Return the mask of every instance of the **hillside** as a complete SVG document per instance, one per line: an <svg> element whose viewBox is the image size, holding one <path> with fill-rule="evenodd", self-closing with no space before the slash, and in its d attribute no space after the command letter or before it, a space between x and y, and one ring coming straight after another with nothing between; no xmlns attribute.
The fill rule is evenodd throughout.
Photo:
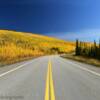
<svg viewBox="0 0 100 100"><path fill-rule="evenodd" d="M65 53L72 52L74 50L75 46L76 45L72 42L69 42L65 41L50 37L34 34L30 33L20 32L4 30L0 30L0 62L3 63L11 63L25 59L31 58L32 57L44 55L49 54Z"/></svg>

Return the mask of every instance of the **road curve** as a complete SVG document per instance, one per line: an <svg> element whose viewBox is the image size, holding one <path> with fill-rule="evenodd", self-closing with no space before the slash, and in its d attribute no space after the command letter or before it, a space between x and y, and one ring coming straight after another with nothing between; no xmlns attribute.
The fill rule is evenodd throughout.
<svg viewBox="0 0 100 100"><path fill-rule="evenodd" d="M92 66L74 61L70 60L64 59L58 56L45 56L43 57L37 58L30 61L23 62L0 68L0 100L46 100L45 98L47 94L48 100L100 100L100 69ZM49 92L47 93L46 94L46 89ZM51 86L49 85L47 84L51 84Z"/></svg>

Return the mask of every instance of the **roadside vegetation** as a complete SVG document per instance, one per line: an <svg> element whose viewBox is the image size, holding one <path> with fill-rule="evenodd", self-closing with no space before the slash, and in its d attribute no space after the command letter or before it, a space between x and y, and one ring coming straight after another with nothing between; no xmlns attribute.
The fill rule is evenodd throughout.
<svg viewBox="0 0 100 100"><path fill-rule="evenodd" d="M35 34L30 33L20 32L4 30L0 30L0 65L9 64L24 60L31 58L32 58L45 55L56 54L66 53L73 52L75 49L75 43L71 42L69 42L61 40L54 38L49 37Z"/></svg>
<svg viewBox="0 0 100 100"><path fill-rule="evenodd" d="M80 55L82 56L94 58L100 60L100 40L98 45L96 42L95 40L93 44L91 43L82 42L78 40L76 40L76 49L75 53L77 56Z"/></svg>
<svg viewBox="0 0 100 100"><path fill-rule="evenodd" d="M94 43L83 42L78 40L76 40L76 47L75 52L74 52L71 54L63 55L62 57L74 60L86 63L91 64L97 66L99 66L100 68L100 40L99 43L95 43L97 42L95 40Z"/></svg>

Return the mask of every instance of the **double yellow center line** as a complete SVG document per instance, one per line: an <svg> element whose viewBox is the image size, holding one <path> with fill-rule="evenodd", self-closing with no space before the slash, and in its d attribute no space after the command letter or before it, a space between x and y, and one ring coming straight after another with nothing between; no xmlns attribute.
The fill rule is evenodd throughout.
<svg viewBox="0 0 100 100"><path fill-rule="evenodd" d="M52 67L50 59L49 60L48 65L47 78L46 83L45 96L45 100L55 100L54 86L53 83L52 71Z"/></svg>

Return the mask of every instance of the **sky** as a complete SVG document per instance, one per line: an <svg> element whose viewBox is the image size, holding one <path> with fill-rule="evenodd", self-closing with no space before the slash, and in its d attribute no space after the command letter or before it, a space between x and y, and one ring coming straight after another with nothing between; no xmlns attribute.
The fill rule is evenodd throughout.
<svg viewBox="0 0 100 100"><path fill-rule="evenodd" d="M88 41L99 40L100 36L100 0L0 0L0 29L6 29L20 31L25 32L29 32L41 34L45 35L52 36L63 39L68 40L72 40L72 41L78 38L81 40Z"/></svg>

